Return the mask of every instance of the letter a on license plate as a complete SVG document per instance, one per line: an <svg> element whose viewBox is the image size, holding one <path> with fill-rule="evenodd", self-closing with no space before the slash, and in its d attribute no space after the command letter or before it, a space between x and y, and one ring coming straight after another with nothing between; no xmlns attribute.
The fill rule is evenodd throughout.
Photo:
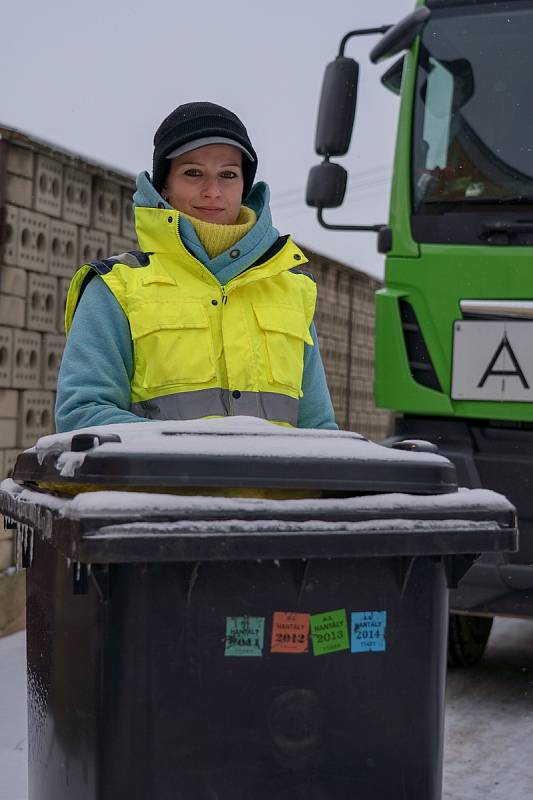
<svg viewBox="0 0 533 800"><path fill-rule="evenodd" d="M452 400L470 400L531 402L533 398L533 322L485 321L455 321L454 329L452 383Z"/></svg>

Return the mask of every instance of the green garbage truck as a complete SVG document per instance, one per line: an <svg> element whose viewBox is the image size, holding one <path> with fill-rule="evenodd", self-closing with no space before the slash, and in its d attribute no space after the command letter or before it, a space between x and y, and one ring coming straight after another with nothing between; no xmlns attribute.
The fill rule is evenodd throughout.
<svg viewBox="0 0 533 800"><path fill-rule="evenodd" d="M384 287L376 296L375 398L377 406L393 411L391 439L428 440L455 463L461 486L490 488L506 495L518 509L520 532L519 553L483 556L452 592L448 663L467 665L482 655L494 615L527 616L533 615L533 263L533 117L530 106L529 74L532 62L533 3L522 0L428 0L395 25L351 31L343 37L337 58L326 69L319 110L315 148L324 161L310 170L306 201L317 209L321 225L336 230L373 230L378 234L378 249L386 255ZM401 98L390 200L390 215L388 225L336 225L330 209L342 205L348 175L340 163L330 160L348 152L355 113L359 65L344 52L351 37L374 35L377 39L369 58L376 64L390 58L380 82Z"/></svg>

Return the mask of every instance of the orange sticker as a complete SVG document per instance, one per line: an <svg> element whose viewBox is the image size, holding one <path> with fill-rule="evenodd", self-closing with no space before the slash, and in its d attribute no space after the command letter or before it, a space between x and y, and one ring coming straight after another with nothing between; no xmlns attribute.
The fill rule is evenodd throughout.
<svg viewBox="0 0 533 800"><path fill-rule="evenodd" d="M272 653L307 653L309 642L309 630L310 618L309 614L282 612L274 612L273 619L271 650Z"/></svg>

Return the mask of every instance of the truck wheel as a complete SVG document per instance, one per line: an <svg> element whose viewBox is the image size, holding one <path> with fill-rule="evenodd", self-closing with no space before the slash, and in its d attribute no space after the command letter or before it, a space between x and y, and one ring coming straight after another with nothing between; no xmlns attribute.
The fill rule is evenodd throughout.
<svg viewBox="0 0 533 800"><path fill-rule="evenodd" d="M465 667L473 665L481 659L487 645L493 622L493 617L480 617L455 614L449 614L449 621L447 661L449 667Z"/></svg>

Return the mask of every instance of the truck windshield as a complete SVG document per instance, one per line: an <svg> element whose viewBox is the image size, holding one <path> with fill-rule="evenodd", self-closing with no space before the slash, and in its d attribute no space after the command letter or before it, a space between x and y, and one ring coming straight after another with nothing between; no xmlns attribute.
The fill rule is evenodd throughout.
<svg viewBox="0 0 533 800"><path fill-rule="evenodd" d="M533 2L518 2L511 2L464 6L434 11L421 38L414 110L413 151L413 213L422 215L476 210L494 218L494 211L526 204L533 210L533 108L531 82L533 70Z"/></svg>

